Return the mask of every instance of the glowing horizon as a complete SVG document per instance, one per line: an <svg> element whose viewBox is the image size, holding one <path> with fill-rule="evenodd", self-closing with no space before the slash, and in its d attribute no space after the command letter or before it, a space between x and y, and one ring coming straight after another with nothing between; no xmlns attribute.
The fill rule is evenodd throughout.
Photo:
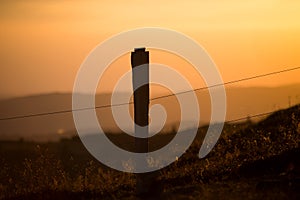
<svg viewBox="0 0 300 200"><path fill-rule="evenodd" d="M120 32L135 28L152 26L172 29L183 33L193 38L207 50L219 68L224 81L228 81L292 67L300 66L300 20L300 12L300 2L294 1L284 2L276 0L258 1L240 1L236 0L224 1L196 1L183 2L179 1L147 2L135 1L125 2L120 0L112 2L80 1L75 2L69 1L5 1L0 6L1 40L0 75L0 94L19 95L54 92L72 91L74 79L82 61L94 47L109 37ZM272 79L266 78L244 83L236 86L274 86L300 83L299 77L300 71L294 71ZM157 51L153 51L150 55L151 62L161 62L184 71L187 65L183 60L174 56ZM130 67L130 59L122 57L112 65L112 73L116 77L108 78L106 82L110 80L116 80L122 71ZM190 71L184 72L193 83L194 88L203 84L199 77L193 79ZM107 88L103 87L103 91L109 91L113 82L109 82ZM115 68L121 65L125 68Z"/></svg>

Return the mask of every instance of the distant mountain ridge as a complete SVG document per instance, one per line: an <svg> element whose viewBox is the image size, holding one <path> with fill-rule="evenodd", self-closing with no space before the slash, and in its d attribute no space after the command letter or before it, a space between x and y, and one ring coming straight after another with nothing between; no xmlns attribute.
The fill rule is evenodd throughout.
<svg viewBox="0 0 300 200"><path fill-rule="evenodd" d="M226 89L227 95L227 120L235 119L249 115L276 110L294 105L300 103L300 85L292 85L273 88L257 87L241 88L229 87ZM76 133L72 115L72 112L67 113L12 120L0 121L0 139L17 139L21 138L40 141L55 140L63 136L68 137ZM0 118L15 116L20 116L30 114L41 113L72 109L72 93L52 93L50 94L45 94L13 98L0 100ZM180 120L180 112L179 105L175 96L157 100L151 103L161 104L165 107L168 117L165 130L170 130L176 128L177 124ZM116 132L120 131L113 119L110 109L97 109L97 114L101 125L105 131ZM201 124L209 122L210 116L210 102L208 90L204 90L197 93L201 114ZM111 104L111 94L96 94L96 106ZM118 101L122 102L126 93L117 93ZM186 103L190 100L186 98Z"/></svg>

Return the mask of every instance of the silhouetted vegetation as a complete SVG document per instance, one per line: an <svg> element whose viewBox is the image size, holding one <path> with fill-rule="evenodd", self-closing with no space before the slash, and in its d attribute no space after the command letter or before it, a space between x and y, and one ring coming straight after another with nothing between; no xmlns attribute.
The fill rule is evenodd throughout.
<svg viewBox="0 0 300 200"><path fill-rule="evenodd" d="M217 199L215 198L238 199L244 198L251 199L280 199L284 198L295 199L300 198L300 192L296 190L300 185L300 105L277 112L257 123L225 124L221 137L212 151L205 159L198 159L198 153L207 127L201 127L194 142L185 154L177 161L159 172L157 187L162 188L162 193L156 195L164 199L191 198ZM0 177L0 199L65 199L69 198L80 199L118 199L122 198L135 199L135 179L133 174L119 172L108 168L96 161L86 150L77 136L70 139L63 139L59 142L38 143L21 140L17 141L1 141L0 146L0 160L1 164ZM175 135L171 134L158 135L150 139L150 148L157 149L169 142ZM125 149L130 149L132 145L132 138L122 135L109 134L109 138Z"/></svg>

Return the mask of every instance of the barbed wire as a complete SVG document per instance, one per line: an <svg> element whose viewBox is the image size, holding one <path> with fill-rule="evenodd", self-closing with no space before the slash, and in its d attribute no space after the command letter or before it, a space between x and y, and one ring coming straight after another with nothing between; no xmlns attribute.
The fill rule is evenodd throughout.
<svg viewBox="0 0 300 200"><path fill-rule="evenodd" d="M156 100L184 94L208 89L227 85L250 80L274 75L292 71L300 69L300 67L293 67L295 68L290 68L277 71L269 72L270 73L261 74L249 77L239 79L226 82L219 84L203 87L197 88L192 90L188 90L176 93L169 94L151 98L148 100L152 101ZM23 115L15 116L0 118L0 121L11 120L27 118L43 116L61 114L73 112L80 111L95 109L100 109L126 105L133 104L133 101L130 101L130 102L115 104L100 105L98 106L85 108L75 109L71 109L63 110L48 112L39 113ZM243 119L235 119L237 120L232 120L235 121L240 121ZM265 113L260 113L263 114Z"/></svg>
<svg viewBox="0 0 300 200"><path fill-rule="evenodd" d="M253 115L248 115L247 117L243 117L230 120L225 121L224 124L229 124L234 123L240 121L247 120L260 117L271 115L277 112L278 111L268 111L270 112L266 112ZM134 145L135 143L135 141L125 141L123 142L112 140L113 143L119 145L117 146L121 146L125 147L123 146ZM199 125L198 129L200 129L205 126L203 125ZM134 137L134 135L129 135L132 137ZM127 134L126 132L125 134Z"/></svg>

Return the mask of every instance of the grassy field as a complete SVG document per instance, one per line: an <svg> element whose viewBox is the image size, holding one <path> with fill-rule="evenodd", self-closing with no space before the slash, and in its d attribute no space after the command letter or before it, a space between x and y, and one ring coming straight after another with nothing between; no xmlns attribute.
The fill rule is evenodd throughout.
<svg viewBox="0 0 300 200"><path fill-rule="evenodd" d="M174 163L156 173L157 179L153 187L152 198L157 199L294 199L300 199L300 106L296 106L285 110L278 111L258 123L247 122L238 124L225 124L222 135L212 152L205 159L198 159L198 153L207 127L199 128L196 139L186 153ZM0 199L138 199L135 194L136 180L133 174L119 172L106 167L94 159L85 149L78 138L64 139L59 142L39 143L24 141L0 141ZM155 136L150 141L151 149L157 149L169 142L174 137L174 133ZM129 150L132 146L132 138L120 134L108 136L117 144L122 142L122 148Z"/></svg>

